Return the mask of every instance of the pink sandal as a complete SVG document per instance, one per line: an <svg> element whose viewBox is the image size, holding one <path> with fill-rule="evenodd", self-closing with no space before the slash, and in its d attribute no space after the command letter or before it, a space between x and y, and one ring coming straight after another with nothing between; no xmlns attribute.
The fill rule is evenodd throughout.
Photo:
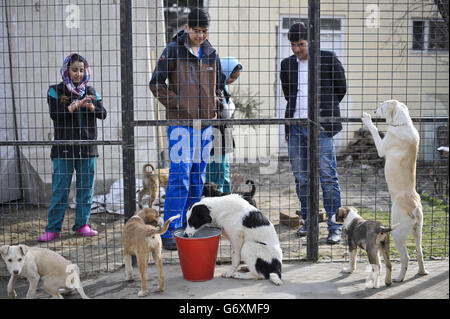
<svg viewBox="0 0 450 319"><path fill-rule="evenodd" d="M37 241L42 242L49 242L54 240L55 239L60 238L60 233L56 232L45 232L44 234L37 239Z"/></svg>
<svg viewBox="0 0 450 319"><path fill-rule="evenodd" d="M86 225L76 230L76 233L81 236L86 237L90 237L98 235L98 232L94 230L93 230L88 226L90 225Z"/></svg>

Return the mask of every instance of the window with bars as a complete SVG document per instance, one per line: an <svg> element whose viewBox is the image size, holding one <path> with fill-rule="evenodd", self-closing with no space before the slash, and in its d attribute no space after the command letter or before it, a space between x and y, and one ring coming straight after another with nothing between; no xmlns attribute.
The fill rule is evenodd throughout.
<svg viewBox="0 0 450 319"><path fill-rule="evenodd" d="M449 50L447 34L445 31L445 22L441 20L423 19L414 19L412 25L413 40L412 43L412 50L419 51L447 51Z"/></svg>

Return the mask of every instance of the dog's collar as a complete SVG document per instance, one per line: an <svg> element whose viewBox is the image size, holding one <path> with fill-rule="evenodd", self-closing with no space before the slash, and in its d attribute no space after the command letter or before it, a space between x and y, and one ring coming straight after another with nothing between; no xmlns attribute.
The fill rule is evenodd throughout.
<svg viewBox="0 0 450 319"><path fill-rule="evenodd" d="M400 124L389 124L389 126L397 127L402 126L408 126L411 124L409 123L404 123Z"/></svg>

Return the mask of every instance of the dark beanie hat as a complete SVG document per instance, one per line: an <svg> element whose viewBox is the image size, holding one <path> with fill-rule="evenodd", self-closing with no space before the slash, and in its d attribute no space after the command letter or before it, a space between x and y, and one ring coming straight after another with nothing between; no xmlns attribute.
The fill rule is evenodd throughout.
<svg viewBox="0 0 450 319"><path fill-rule="evenodd" d="M209 25L209 19L210 21L209 15L207 12L200 8L194 8L189 12L187 23L189 27L208 27Z"/></svg>
<svg viewBox="0 0 450 319"><path fill-rule="evenodd" d="M298 22L300 23L296 23L291 26L288 33L288 37L289 41L293 42L297 42L301 40L307 40L308 35L307 33L307 29L303 22Z"/></svg>

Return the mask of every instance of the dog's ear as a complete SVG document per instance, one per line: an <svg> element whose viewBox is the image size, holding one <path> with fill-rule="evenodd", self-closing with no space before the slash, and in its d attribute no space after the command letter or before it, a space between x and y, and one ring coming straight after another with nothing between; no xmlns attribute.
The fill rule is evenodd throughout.
<svg viewBox="0 0 450 319"><path fill-rule="evenodd" d="M211 223L212 221L212 219L210 215L210 209L205 205L199 205L195 206L194 210L196 210L196 215L200 217L200 219L204 224Z"/></svg>
<svg viewBox="0 0 450 319"><path fill-rule="evenodd" d="M21 244L20 246L19 244L19 248L21 252L22 256L25 256L27 253L29 249L29 247L25 245Z"/></svg>
<svg viewBox="0 0 450 319"><path fill-rule="evenodd" d="M408 111L410 110L408 108L404 103L397 101L400 106L404 109Z"/></svg>
<svg viewBox="0 0 450 319"><path fill-rule="evenodd" d="M387 123L393 122L395 113L395 103L394 105L393 101L390 101L386 103L385 103L383 107L384 116L385 116Z"/></svg>
<svg viewBox="0 0 450 319"><path fill-rule="evenodd" d="M0 252L1 254L6 256L7 254L8 256L9 248L11 246L7 245L4 245L0 247Z"/></svg>
<svg viewBox="0 0 450 319"><path fill-rule="evenodd" d="M188 222L189 225L197 229L206 224L212 223L212 219L210 215L210 210L207 206L202 204L198 204L193 207L190 214Z"/></svg>
<svg viewBox="0 0 450 319"><path fill-rule="evenodd" d="M408 109L406 105L400 102L395 100L392 106L392 114L393 112L392 122L396 124L396 125L405 124L409 123L409 113Z"/></svg>

